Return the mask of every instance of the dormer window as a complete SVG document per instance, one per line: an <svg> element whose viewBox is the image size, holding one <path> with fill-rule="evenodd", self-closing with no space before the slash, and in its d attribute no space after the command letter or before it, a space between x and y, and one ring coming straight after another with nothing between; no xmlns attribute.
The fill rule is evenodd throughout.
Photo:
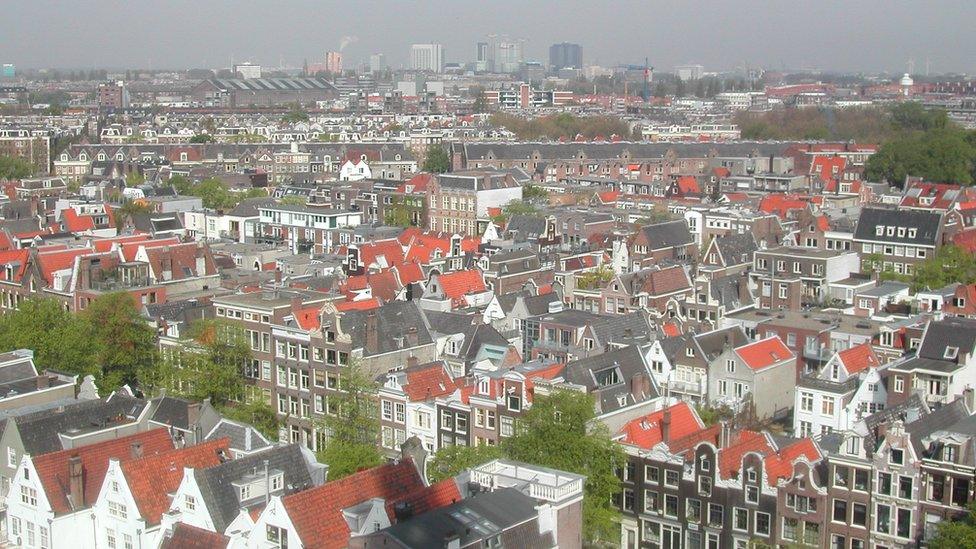
<svg viewBox="0 0 976 549"><path fill-rule="evenodd" d="M881 225L880 225L876 227L876 236L883 236L885 227Z"/></svg>
<svg viewBox="0 0 976 549"><path fill-rule="evenodd" d="M952 444L946 444L942 449L942 461L945 462L955 463L958 452L957 446Z"/></svg>
<svg viewBox="0 0 976 549"><path fill-rule="evenodd" d="M686 356L689 357L693 357L695 356L694 349L690 347L686 348Z"/></svg>
<svg viewBox="0 0 976 549"><path fill-rule="evenodd" d="M917 229L913 228L909 228L908 231L908 237L911 238L916 238L917 233Z"/></svg>
<svg viewBox="0 0 976 549"><path fill-rule="evenodd" d="M958 347L948 346L944 352L944 358L948 360L955 360L958 355Z"/></svg>

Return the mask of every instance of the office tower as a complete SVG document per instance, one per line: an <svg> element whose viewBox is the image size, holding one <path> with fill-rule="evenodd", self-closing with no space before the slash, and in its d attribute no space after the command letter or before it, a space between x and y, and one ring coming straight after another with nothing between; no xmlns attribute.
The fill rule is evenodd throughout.
<svg viewBox="0 0 976 549"><path fill-rule="evenodd" d="M386 59L385 54L378 53L376 54L372 54L369 59L369 70L374 73L384 71L387 67Z"/></svg>
<svg viewBox="0 0 976 549"><path fill-rule="evenodd" d="M579 44L564 42L551 45L549 52L549 60L550 70L554 72L564 68L569 68L582 69L582 58L581 47Z"/></svg>
<svg viewBox="0 0 976 549"><path fill-rule="evenodd" d="M506 35L489 35L488 62L488 71L498 73L514 73L518 71L523 60L523 53L524 39L510 40Z"/></svg>
<svg viewBox="0 0 976 549"><path fill-rule="evenodd" d="M411 46L410 55L410 66L411 70L439 72L443 69L443 48L441 44L415 44Z"/></svg>

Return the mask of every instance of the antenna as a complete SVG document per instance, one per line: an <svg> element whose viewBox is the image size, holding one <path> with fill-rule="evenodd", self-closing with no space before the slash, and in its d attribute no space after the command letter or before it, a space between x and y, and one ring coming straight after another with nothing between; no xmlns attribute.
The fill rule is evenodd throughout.
<svg viewBox="0 0 976 549"><path fill-rule="evenodd" d="M915 61L914 57L910 57L908 60L907 64L908 72L909 75L914 74L915 66Z"/></svg>

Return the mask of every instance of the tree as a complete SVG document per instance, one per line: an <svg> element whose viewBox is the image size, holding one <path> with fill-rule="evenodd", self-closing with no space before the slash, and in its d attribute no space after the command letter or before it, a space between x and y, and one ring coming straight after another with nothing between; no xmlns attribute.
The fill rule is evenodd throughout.
<svg viewBox="0 0 976 549"><path fill-rule="evenodd" d="M175 175L170 177L169 184L175 189L178 194L185 195L191 192L193 186L192 182L182 175Z"/></svg>
<svg viewBox="0 0 976 549"><path fill-rule="evenodd" d="M898 138L884 144L868 160L865 172L868 179L901 185L907 176L918 176L930 181L966 184L971 184L976 163L976 150L966 133L955 128L941 128L914 135Z"/></svg>
<svg viewBox="0 0 976 549"><path fill-rule="evenodd" d="M277 440L280 423L276 412L268 403L262 400L255 400L244 403L229 403L218 407L221 414L229 419L253 426L271 441Z"/></svg>
<svg viewBox="0 0 976 549"><path fill-rule="evenodd" d="M450 160L446 151L442 146L432 146L427 149L426 157L423 164L422 169L427 172L434 173L443 173L449 171L450 167Z"/></svg>
<svg viewBox="0 0 976 549"><path fill-rule="evenodd" d="M238 203L237 199L227 188L222 181L216 178L210 178L202 181L192 187L189 194L199 197L203 200L203 207L212 209L227 208L231 208Z"/></svg>
<svg viewBox="0 0 976 549"><path fill-rule="evenodd" d="M300 104L296 103L292 107L289 112L282 117L282 122L294 124L302 122L306 122L310 119L308 113L302 108Z"/></svg>
<svg viewBox="0 0 976 549"><path fill-rule="evenodd" d="M502 457L501 447L484 445L473 446L447 446L438 450L428 464L427 471L428 479L433 483L445 479L455 477L464 471L498 458Z"/></svg>
<svg viewBox="0 0 976 549"><path fill-rule="evenodd" d="M127 220L131 219L134 215L150 212L148 204L131 200L124 200L121 205L113 210L114 212L116 227L123 227Z"/></svg>
<svg viewBox="0 0 976 549"><path fill-rule="evenodd" d="M210 143L214 142L214 136L207 134L197 134L190 138L190 143Z"/></svg>
<svg viewBox="0 0 976 549"><path fill-rule="evenodd" d="M379 437L379 424L377 413L376 385L365 373L357 363L353 360L346 375L340 378L340 393L330 397L329 406L332 413L327 414L323 420L325 431L328 435L328 441L317 457L329 466L329 476L331 480L342 478L363 469L373 467L382 463L383 458L378 449Z"/></svg>
<svg viewBox="0 0 976 549"><path fill-rule="evenodd" d="M532 406L522 417L517 433L506 442L502 450L512 459L585 475L583 511L585 537L591 541L609 541L619 538L619 512L611 501L620 490L620 480L614 471L624 466L626 458L621 448L611 440L609 432L605 425L595 419L594 399L591 395L569 390L557 390L548 395L537 394Z"/></svg>
<svg viewBox="0 0 976 549"><path fill-rule="evenodd" d="M34 174L34 168L32 164L23 158L8 156L0 156L0 179L21 179L29 177Z"/></svg>
<svg viewBox="0 0 976 549"><path fill-rule="evenodd" d="M305 197L292 195L284 197L279 201L281 205L298 206L303 206L307 204L307 200Z"/></svg>
<svg viewBox="0 0 976 549"><path fill-rule="evenodd" d="M102 295L93 300L79 316L90 324L92 336L98 343L95 359L101 370L101 377L98 383L100 389L113 390L123 385L137 382L138 371L155 362L155 335L150 327L142 319L136 307L136 302L131 294L124 292L116 292Z"/></svg>
<svg viewBox="0 0 976 549"><path fill-rule="evenodd" d="M4 352L19 349L28 349L34 351L34 361L38 370L53 369L81 376L90 375L100 376L101 372L96 359L100 352L99 343L95 338L90 325L83 319L66 311L60 302L47 298L33 298L21 302L16 310L0 316L0 351Z"/></svg>
<svg viewBox="0 0 976 549"><path fill-rule="evenodd" d="M928 541L927 546L931 549L953 549L967 547L976 547L976 504L970 504L965 516L958 520L943 520L938 523L935 537Z"/></svg>
<svg viewBox="0 0 976 549"><path fill-rule="evenodd" d="M472 108L473 112L479 114L488 112L489 108L485 95L484 90L478 90L474 100Z"/></svg>
<svg viewBox="0 0 976 549"><path fill-rule="evenodd" d="M944 245L937 251L935 255L916 265L914 274L909 279L916 290L925 289L939 289L956 282L966 285L976 282L976 257L958 246L950 245ZM884 272L881 277L887 279L902 278L893 273Z"/></svg>
<svg viewBox="0 0 976 549"><path fill-rule="evenodd" d="M541 200L543 201L548 200L549 192L540 186L528 184L523 187L523 199L528 200Z"/></svg>
<svg viewBox="0 0 976 549"><path fill-rule="evenodd" d="M386 209L385 220L386 225L397 227L409 227L413 225L412 212L410 208L403 204L394 204Z"/></svg>

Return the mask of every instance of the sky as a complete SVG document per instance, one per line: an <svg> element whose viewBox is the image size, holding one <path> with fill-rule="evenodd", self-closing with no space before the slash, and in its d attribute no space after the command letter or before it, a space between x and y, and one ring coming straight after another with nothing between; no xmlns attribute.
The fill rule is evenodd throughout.
<svg viewBox="0 0 976 549"><path fill-rule="evenodd" d="M343 49L347 67L373 53L384 52L391 67L406 65L410 43L443 43L446 62L463 62L475 59L476 43L491 33L526 39L525 57L547 63L549 44L566 41L582 44L585 64L643 63L645 56L658 71L669 71L676 65L696 62L712 72L746 66L770 69L803 68L850 72L906 72L909 59L915 58L915 73L924 74L928 62L931 72L976 72L976 42L968 32L976 18L976 2L969 0L816 0L609 1L561 0L418 1L360 0L338 2L301 0L4 0L4 17L0 19L0 62L27 68L219 68L247 60L267 66L301 66L302 61L321 62L325 51L338 49L345 36L349 44Z"/></svg>

